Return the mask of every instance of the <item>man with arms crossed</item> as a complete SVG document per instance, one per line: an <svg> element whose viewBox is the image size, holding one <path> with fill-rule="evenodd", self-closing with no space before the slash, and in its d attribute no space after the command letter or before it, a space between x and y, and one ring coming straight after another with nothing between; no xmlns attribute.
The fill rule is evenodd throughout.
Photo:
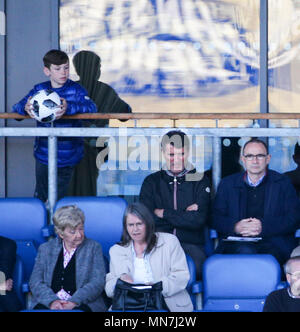
<svg viewBox="0 0 300 332"><path fill-rule="evenodd" d="M201 273L202 265L205 259L204 246L204 229L206 225L208 217L210 200L210 189L209 180L202 174L198 173L194 167L188 163L188 159L190 150L190 144L186 134L177 130L169 132L162 137L162 152L166 163L161 170L146 177L143 183L140 194L140 200L153 214L156 226L156 231L172 233L177 236L185 253L191 256L196 266L197 279L201 279Z"/></svg>

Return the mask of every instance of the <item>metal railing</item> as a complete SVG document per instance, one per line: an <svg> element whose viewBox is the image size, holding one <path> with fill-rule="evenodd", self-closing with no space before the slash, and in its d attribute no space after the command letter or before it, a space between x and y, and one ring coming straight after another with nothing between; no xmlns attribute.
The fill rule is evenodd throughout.
<svg viewBox="0 0 300 332"><path fill-rule="evenodd" d="M274 113L270 114L254 113L213 113L177 113L173 114L169 113L158 113L150 114L146 113L116 114L100 114L83 114L72 116L64 116L63 119L120 119L125 120L132 119L136 120L145 119L169 119L173 120L194 119L211 119L216 121L216 128L184 128L184 132L188 135L208 136L213 138L212 178L213 184L213 189L215 191L221 179L221 165L222 157L221 153L222 149L221 142L221 137L291 137L300 136L300 128L268 128L259 128L256 126L252 128L218 128L218 120L230 119L257 120L262 119L267 120L282 119L300 119L300 113ZM78 128L42 128L0 127L0 137L48 137L48 197L51 217L57 198L57 137L91 137L130 136L161 136L170 130L176 128L145 128L137 127L135 122L135 127L127 127L126 130L117 127L113 128L88 128L84 127ZM25 119L29 117L13 113L0 113L0 119Z"/></svg>
<svg viewBox="0 0 300 332"><path fill-rule="evenodd" d="M169 119L173 120L192 119L210 119L214 120L235 119L257 120L259 119L263 120L286 119L300 119L300 113L104 113L84 113L86 114L81 114L65 116L64 115L63 119L113 119L128 120L132 119L136 120L147 119ZM0 113L0 119L28 119L31 117L17 114L18 113Z"/></svg>

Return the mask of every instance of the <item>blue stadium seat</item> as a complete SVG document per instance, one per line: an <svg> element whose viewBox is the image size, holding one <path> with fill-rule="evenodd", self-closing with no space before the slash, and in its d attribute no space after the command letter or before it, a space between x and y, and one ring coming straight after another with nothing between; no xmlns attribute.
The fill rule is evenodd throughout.
<svg viewBox="0 0 300 332"><path fill-rule="evenodd" d="M211 255L204 263L203 272L203 310L208 311L251 311L258 312L262 311L265 299L268 294L277 288L280 283L281 271L280 266L276 259L270 255L218 255Z"/></svg>
<svg viewBox="0 0 300 332"><path fill-rule="evenodd" d="M47 212L43 203L39 200L35 198L0 198L0 235L10 238L16 241L17 245L17 253L20 257L24 266L24 278L25 282L29 280L34 264L38 246L47 240L47 237L51 235L47 225Z"/></svg>
<svg viewBox="0 0 300 332"><path fill-rule="evenodd" d="M19 299L22 305L22 308L25 308L25 298L23 290L24 276L24 268L23 263L20 257L17 254L16 260L13 277L13 288Z"/></svg>
<svg viewBox="0 0 300 332"><path fill-rule="evenodd" d="M216 243L217 238L217 234L215 230L208 227L205 227L204 231L204 235L205 241L204 248L206 256L209 257L214 254ZM201 294L203 290L203 285L201 280L196 280L191 286L190 293L194 303L195 308L197 308L195 299L196 299L196 294Z"/></svg>
<svg viewBox="0 0 300 332"><path fill-rule="evenodd" d="M186 288L191 298L194 308L196 308L196 296L193 292L193 286L196 281L196 269L195 264L191 257L190 256L186 254L186 257L190 275L190 278Z"/></svg>
<svg viewBox="0 0 300 332"><path fill-rule="evenodd" d="M204 230L204 237L205 241L204 246L205 253L207 257L211 256L214 252L215 248L215 239L216 239L215 235L214 230L210 229L207 227L205 227Z"/></svg>
<svg viewBox="0 0 300 332"><path fill-rule="evenodd" d="M65 197L57 202L54 211L63 206L75 204L77 206L84 212L86 220L85 221L85 232L86 236L99 242L102 246L103 254L107 257L109 257L109 250L111 246L120 241L123 227L123 217L127 204L124 199L117 197Z"/></svg>

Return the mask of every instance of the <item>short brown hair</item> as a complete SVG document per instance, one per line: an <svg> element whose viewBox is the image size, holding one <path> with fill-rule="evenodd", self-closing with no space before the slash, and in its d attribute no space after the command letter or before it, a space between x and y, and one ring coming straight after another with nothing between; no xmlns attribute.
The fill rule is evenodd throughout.
<svg viewBox="0 0 300 332"><path fill-rule="evenodd" d="M250 140L245 143L242 149L242 154L244 154L244 151L247 145L251 143L262 144L265 148L268 155L269 153L267 144L263 141L257 138L251 138Z"/></svg>
<svg viewBox="0 0 300 332"><path fill-rule="evenodd" d="M50 69L51 64L58 65L65 64L69 62L69 58L67 54L64 52L60 50L53 49L53 50L48 51L43 58L43 60L44 66Z"/></svg>
<svg viewBox="0 0 300 332"><path fill-rule="evenodd" d="M169 144L173 146L178 149L185 148L188 150L189 150L190 146L190 144L188 136L183 132L179 130L171 130L162 137L161 145L163 150L165 150L166 145Z"/></svg>

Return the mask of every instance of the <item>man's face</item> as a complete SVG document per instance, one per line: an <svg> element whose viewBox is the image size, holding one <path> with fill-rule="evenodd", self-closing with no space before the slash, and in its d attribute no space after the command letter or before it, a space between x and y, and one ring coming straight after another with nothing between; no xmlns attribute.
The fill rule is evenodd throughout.
<svg viewBox="0 0 300 332"><path fill-rule="evenodd" d="M293 295L298 296L300 295L300 261L295 261L291 263L290 268L290 273L286 274L287 280L290 286L291 291Z"/></svg>
<svg viewBox="0 0 300 332"><path fill-rule="evenodd" d="M45 75L49 77L51 84L53 88L59 88L63 86L66 82L69 77L69 62L67 62L67 63L59 65L50 64L50 69L46 67L44 67L44 71Z"/></svg>
<svg viewBox="0 0 300 332"><path fill-rule="evenodd" d="M172 172L174 174L178 174L184 170L187 161L189 156L188 149L184 148L177 148L170 144L166 144L164 149L163 150L163 154L166 161L167 166L168 170Z"/></svg>
<svg viewBox="0 0 300 332"><path fill-rule="evenodd" d="M265 172L268 164L269 164L271 156L267 154L267 153L266 149L264 145L260 143L249 143L245 148L243 154L242 159L244 166L247 171L249 175L258 175L256 176L263 175Z"/></svg>

